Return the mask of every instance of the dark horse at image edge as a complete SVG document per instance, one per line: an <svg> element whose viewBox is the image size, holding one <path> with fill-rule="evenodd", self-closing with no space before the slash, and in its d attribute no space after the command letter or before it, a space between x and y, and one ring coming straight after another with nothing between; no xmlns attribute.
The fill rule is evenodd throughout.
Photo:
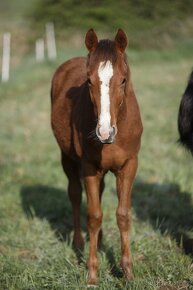
<svg viewBox="0 0 193 290"><path fill-rule="evenodd" d="M132 280L132 263L129 242L129 236L131 220L131 190L137 169L141 135L143 129L138 105L132 84L130 71L125 52L128 42L125 32L119 29L113 41L107 39L98 41L97 35L92 28L86 33L85 44L89 52L88 57L79 57L71 59L60 66L53 77L51 93L51 103L52 107L51 122L53 131L61 151L61 158L63 169L68 178L68 194L72 205L74 229L73 245L77 248L82 249L84 244L80 223L80 208L82 195L81 177L83 177L87 198L87 224L90 242L88 262L88 285L92 286L97 283L97 274L98 266L97 249L102 237L101 225L102 221L102 215L101 200L104 187L104 176L109 170L115 174L118 199L118 206L116 212L116 217L121 239L121 266L127 280Z"/></svg>
<svg viewBox="0 0 193 290"><path fill-rule="evenodd" d="M185 146L185 148L189 150L193 156L193 71L192 71L186 88L181 100L178 116L178 128L180 137L179 140L180 143Z"/></svg>

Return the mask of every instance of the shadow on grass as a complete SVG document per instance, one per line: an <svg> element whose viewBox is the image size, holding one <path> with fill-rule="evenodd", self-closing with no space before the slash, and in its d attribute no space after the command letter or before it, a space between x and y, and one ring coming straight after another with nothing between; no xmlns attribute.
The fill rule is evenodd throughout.
<svg viewBox="0 0 193 290"><path fill-rule="evenodd" d="M68 196L67 192L59 189L47 186L41 185L37 185L33 186L26 186L21 189L21 194L22 206L24 211L28 218L38 217L38 218L47 220L56 234L59 240L64 241L70 244L70 234L73 229L72 218L72 210L70 202ZM81 213L82 229L86 231L86 204L82 203Z"/></svg>
<svg viewBox="0 0 193 290"><path fill-rule="evenodd" d="M150 222L155 229L160 229L161 233L164 234L168 233L175 239L179 245L182 245L186 254L193 254L193 238L189 236L189 232L193 229L193 206L190 193L181 192L178 186L174 184L159 184L145 183L137 180L133 188L132 197L132 204L137 216L140 220ZM70 234L73 229L72 218L72 211L67 192L62 190L51 187L40 185L36 185L34 186L27 186L22 188L21 193L22 206L24 211L29 218L37 217L41 219L47 219L60 241L64 241L70 244L71 239ZM116 263L114 255L113 248L106 244L102 244L102 249L106 254L111 266L111 272L114 277L121 278L123 275ZM83 202L81 213L82 229L86 232L86 204ZM77 256L78 262L82 262L82 253L77 253L75 250Z"/></svg>
<svg viewBox="0 0 193 290"><path fill-rule="evenodd" d="M175 184L160 184L146 183L136 180L133 190L132 197L132 206L134 209L138 218L143 221L149 221L155 229L160 229L162 234L169 234L176 240L179 245L182 245L186 254L193 254L193 236L190 235L193 229L193 204L191 198L191 193L181 192L179 186Z"/></svg>
<svg viewBox="0 0 193 290"><path fill-rule="evenodd" d="M136 180L132 192L132 207L134 210L138 219L144 222L149 222L156 231L158 228L163 235L169 234L173 238L174 238L179 246L184 248L184 253L193 255L193 203L191 194L186 192L181 192L179 186L175 184L169 184L147 183L140 180ZM113 250L108 244L104 244L102 249L106 252L111 268L111 274L120 279L123 275L116 263ZM113 192L116 195L115 189Z"/></svg>

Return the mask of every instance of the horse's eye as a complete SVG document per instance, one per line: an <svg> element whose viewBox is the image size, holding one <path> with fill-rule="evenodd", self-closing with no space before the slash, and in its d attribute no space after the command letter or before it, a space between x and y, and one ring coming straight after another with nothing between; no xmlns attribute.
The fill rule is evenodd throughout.
<svg viewBox="0 0 193 290"><path fill-rule="evenodd" d="M125 84L126 80L125 78L124 78L121 83L121 85Z"/></svg>
<svg viewBox="0 0 193 290"><path fill-rule="evenodd" d="M90 78L88 78L88 84L90 87L92 83L91 82Z"/></svg>

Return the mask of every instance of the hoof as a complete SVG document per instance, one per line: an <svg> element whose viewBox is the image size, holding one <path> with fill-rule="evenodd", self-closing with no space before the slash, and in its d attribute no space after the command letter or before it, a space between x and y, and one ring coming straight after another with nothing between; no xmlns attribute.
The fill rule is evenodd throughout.
<svg viewBox="0 0 193 290"><path fill-rule="evenodd" d="M88 278L87 287L97 287L97 279L96 272L91 272L90 274L89 272Z"/></svg>
<svg viewBox="0 0 193 290"><path fill-rule="evenodd" d="M129 262L126 258L126 260L122 261L121 266L122 267L125 278L129 281L131 281L135 278L134 277L132 269L132 263L129 259Z"/></svg>
<svg viewBox="0 0 193 290"><path fill-rule="evenodd" d="M87 288L97 288L97 285L93 284L87 284Z"/></svg>
<svg viewBox="0 0 193 290"><path fill-rule="evenodd" d="M124 275L127 281L130 281L134 280L134 276L132 272L131 268L126 268L128 269L123 269Z"/></svg>
<svg viewBox="0 0 193 290"><path fill-rule="evenodd" d="M92 287L96 288L97 287L96 282L96 278L94 279L95 278L90 278L88 279L87 288L92 288L90 287L94 288Z"/></svg>

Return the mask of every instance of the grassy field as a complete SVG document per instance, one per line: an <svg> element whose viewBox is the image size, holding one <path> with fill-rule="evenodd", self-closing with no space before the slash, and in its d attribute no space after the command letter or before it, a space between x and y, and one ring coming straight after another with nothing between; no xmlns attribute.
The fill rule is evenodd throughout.
<svg viewBox="0 0 193 290"><path fill-rule="evenodd" d="M140 106L144 125L139 168L132 196L132 204L133 216L131 246L134 266L135 280L130 283L125 282L119 267L120 247L119 236L115 216L117 200L113 175L106 176L106 187L103 199L104 218L103 222L104 236L103 248L99 255L100 264L98 289L110 290L119 289L146 290L165 289L193 289L193 269L192 258L193 222L192 159L175 143L178 137L176 124L178 107L192 64L192 56L193 40L188 40L167 51L146 50L139 52L131 50L128 52L134 85ZM57 62L53 64L47 63L40 65L34 64L32 58L27 58L14 72L8 85L0 85L0 224L0 290L85 289L87 273L86 262L88 251L88 242L82 255L77 256L71 247L72 235L71 209L66 192L67 180L61 169L59 151L50 128L50 104L49 100L50 80L58 64L69 57L87 53L84 49L69 49L62 52ZM82 219L83 231L86 236L86 200L84 195L82 210Z"/></svg>

